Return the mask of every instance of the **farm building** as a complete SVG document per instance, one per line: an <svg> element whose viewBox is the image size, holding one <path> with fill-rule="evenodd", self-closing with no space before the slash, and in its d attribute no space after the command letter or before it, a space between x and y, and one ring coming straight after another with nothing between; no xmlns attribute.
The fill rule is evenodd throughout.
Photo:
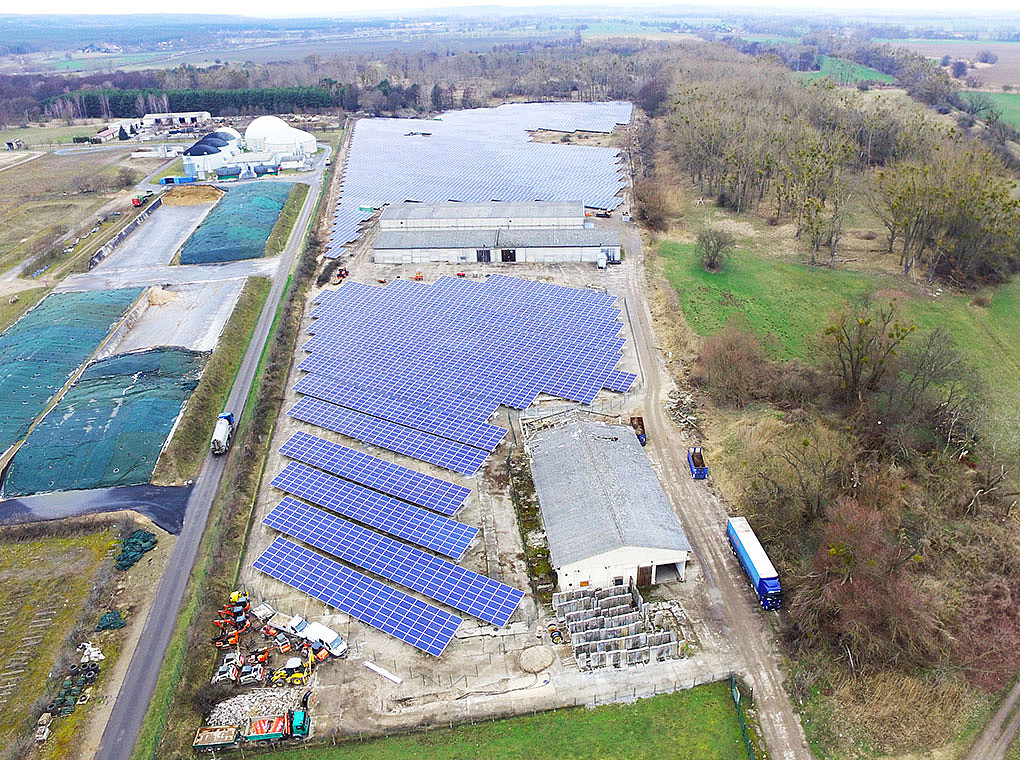
<svg viewBox="0 0 1020 760"><path fill-rule="evenodd" d="M167 127L190 126L202 124L210 120L211 114L207 111L194 111L192 112L150 113L141 117L141 124L146 127Z"/></svg>
<svg viewBox="0 0 1020 760"><path fill-rule="evenodd" d="M379 217L380 230L374 244L374 259L376 263L475 262L575 262L620 261L620 237L615 231L597 228L587 223L581 202L535 203L467 203L449 202L435 204L403 203L388 206Z"/></svg>
<svg viewBox="0 0 1020 760"><path fill-rule="evenodd" d="M555 426L530 435L527 443L531 458L532 473L549 546L551 562L561 591L627 585L632 578L639 587L684 578L687 559L691 548L678 519L632 429L575 417Z"/></svg>
<svg viewBox="0 0 1020 760"><path fill-rule="evenodd" d="M302 156L314 154L317 149L315 137L308 132L292 127L277 116L261 116L252 121L246 129L244 138L247 150L264 151Z"/></svg>

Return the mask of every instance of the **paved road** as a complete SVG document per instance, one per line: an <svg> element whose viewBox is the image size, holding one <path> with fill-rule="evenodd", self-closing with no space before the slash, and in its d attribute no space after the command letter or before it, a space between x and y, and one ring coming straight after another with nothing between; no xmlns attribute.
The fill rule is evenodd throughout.
<svg viewBox="0 0 1020 760"><path fill-rule="evenodd" d="M760 609L738 564L733 559L725 538L726 508L703 483L691 479L686 459L686 446L677 427L665 413L668 386L664 382L665 370L653 343L655 336L647 303L644 266L638 266L628 280L626 298L638 353L646 382L644 419L648 435L648 451L661 468L661 480L674 504L682 505L680 516L705 576L714 614L728 622L738 649L746 664L748 680L753 689L765 739L771 757L786 760L808 760L812 757L799 720L785 691L777 648L763 620L764 612ZM619 228L628 257L642 250L640 237L634 225L623 225Z"/></svg>
<svg viewBox="0 0 1020 760"><path fill-rule="evenodd" d="M127 760L132 752L149 705L179 612L208 518L224 469L226 458L208 455L190 497L183 527L170 556L164 573L102 738L95 760ZM227 407L240 419L259 359L267 339L275 312L312 213L321 186L322 174L317 172L296 224L289 244L280 257L281 263L227 402Z"/></svg>
<svg viewBox="0 0 1020 760"><path fill-rule="evenodd" d="M966 760L1003 760L1020 732L1020 679L1006 696L999 708L971 746L966 756Z"/></svg>

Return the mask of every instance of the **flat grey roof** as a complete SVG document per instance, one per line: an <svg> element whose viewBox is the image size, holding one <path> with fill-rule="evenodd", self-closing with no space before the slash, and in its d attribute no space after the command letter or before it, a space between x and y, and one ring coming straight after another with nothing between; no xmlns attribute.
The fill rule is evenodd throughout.
<svg viewBox="0 0 1020 760"><path fill-rule="evenodd" d="M387 220L458 219L543 218L576 218L584 216L584 208L581 201L571 202L503 202L495 201L487 203L465 203L455 202L433 203L403 203L393 204L385 208L380 218Z"/></svg>
<svg viewBox="0 0 1020 760"><path fill-rule="evenodd" d="M575 416L565 422L528 437L532 472L554 567L559 567L625 547L652 548L690 552L690 544L632 428L595 422Z"/></svg>
<svg viewBox="0 0 1020 760"><path fill-rule="evenodd" d="M474 229L407 230L380 230L374 243L375 250L406 249L481 249L547 247L620 247L620 237L616 231L600 229L567 229L494 230Z"/></svg>

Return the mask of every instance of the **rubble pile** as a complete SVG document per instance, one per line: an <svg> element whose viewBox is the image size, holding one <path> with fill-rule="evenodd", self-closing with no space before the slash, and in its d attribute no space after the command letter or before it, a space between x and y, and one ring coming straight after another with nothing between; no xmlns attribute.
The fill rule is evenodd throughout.
<svg viewBox="0 0 1020 760"><path fill-rule="evenodd" d="M209 725L239 725L244 723L249 717L280 714L297 707L301 689L273 688L271 689L256 689L225 700L214 707L210 712L207 721Z"/></svg>

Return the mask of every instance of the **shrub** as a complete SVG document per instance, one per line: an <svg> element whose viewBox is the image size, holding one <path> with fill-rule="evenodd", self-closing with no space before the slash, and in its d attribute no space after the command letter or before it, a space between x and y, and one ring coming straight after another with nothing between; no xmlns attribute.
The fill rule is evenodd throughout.
<svg viewBox="0 0 1020 760"><path fill-rule="evenodd" d="M635 185L634 192L638 205L638 218L651 229L657 231L664 231L668 226L668 202L660 185L654 181L648 180Z"/></svg>
<svg viewBox="0 0 1020 760"><path fill-rule="evenodd" d="M721 402L738 407L744 406L754 399L763 395L768 369L760 344L756 337L734 326L728 326L723 331L704 340L695 366L694 380L705 388Z"/></svg>

